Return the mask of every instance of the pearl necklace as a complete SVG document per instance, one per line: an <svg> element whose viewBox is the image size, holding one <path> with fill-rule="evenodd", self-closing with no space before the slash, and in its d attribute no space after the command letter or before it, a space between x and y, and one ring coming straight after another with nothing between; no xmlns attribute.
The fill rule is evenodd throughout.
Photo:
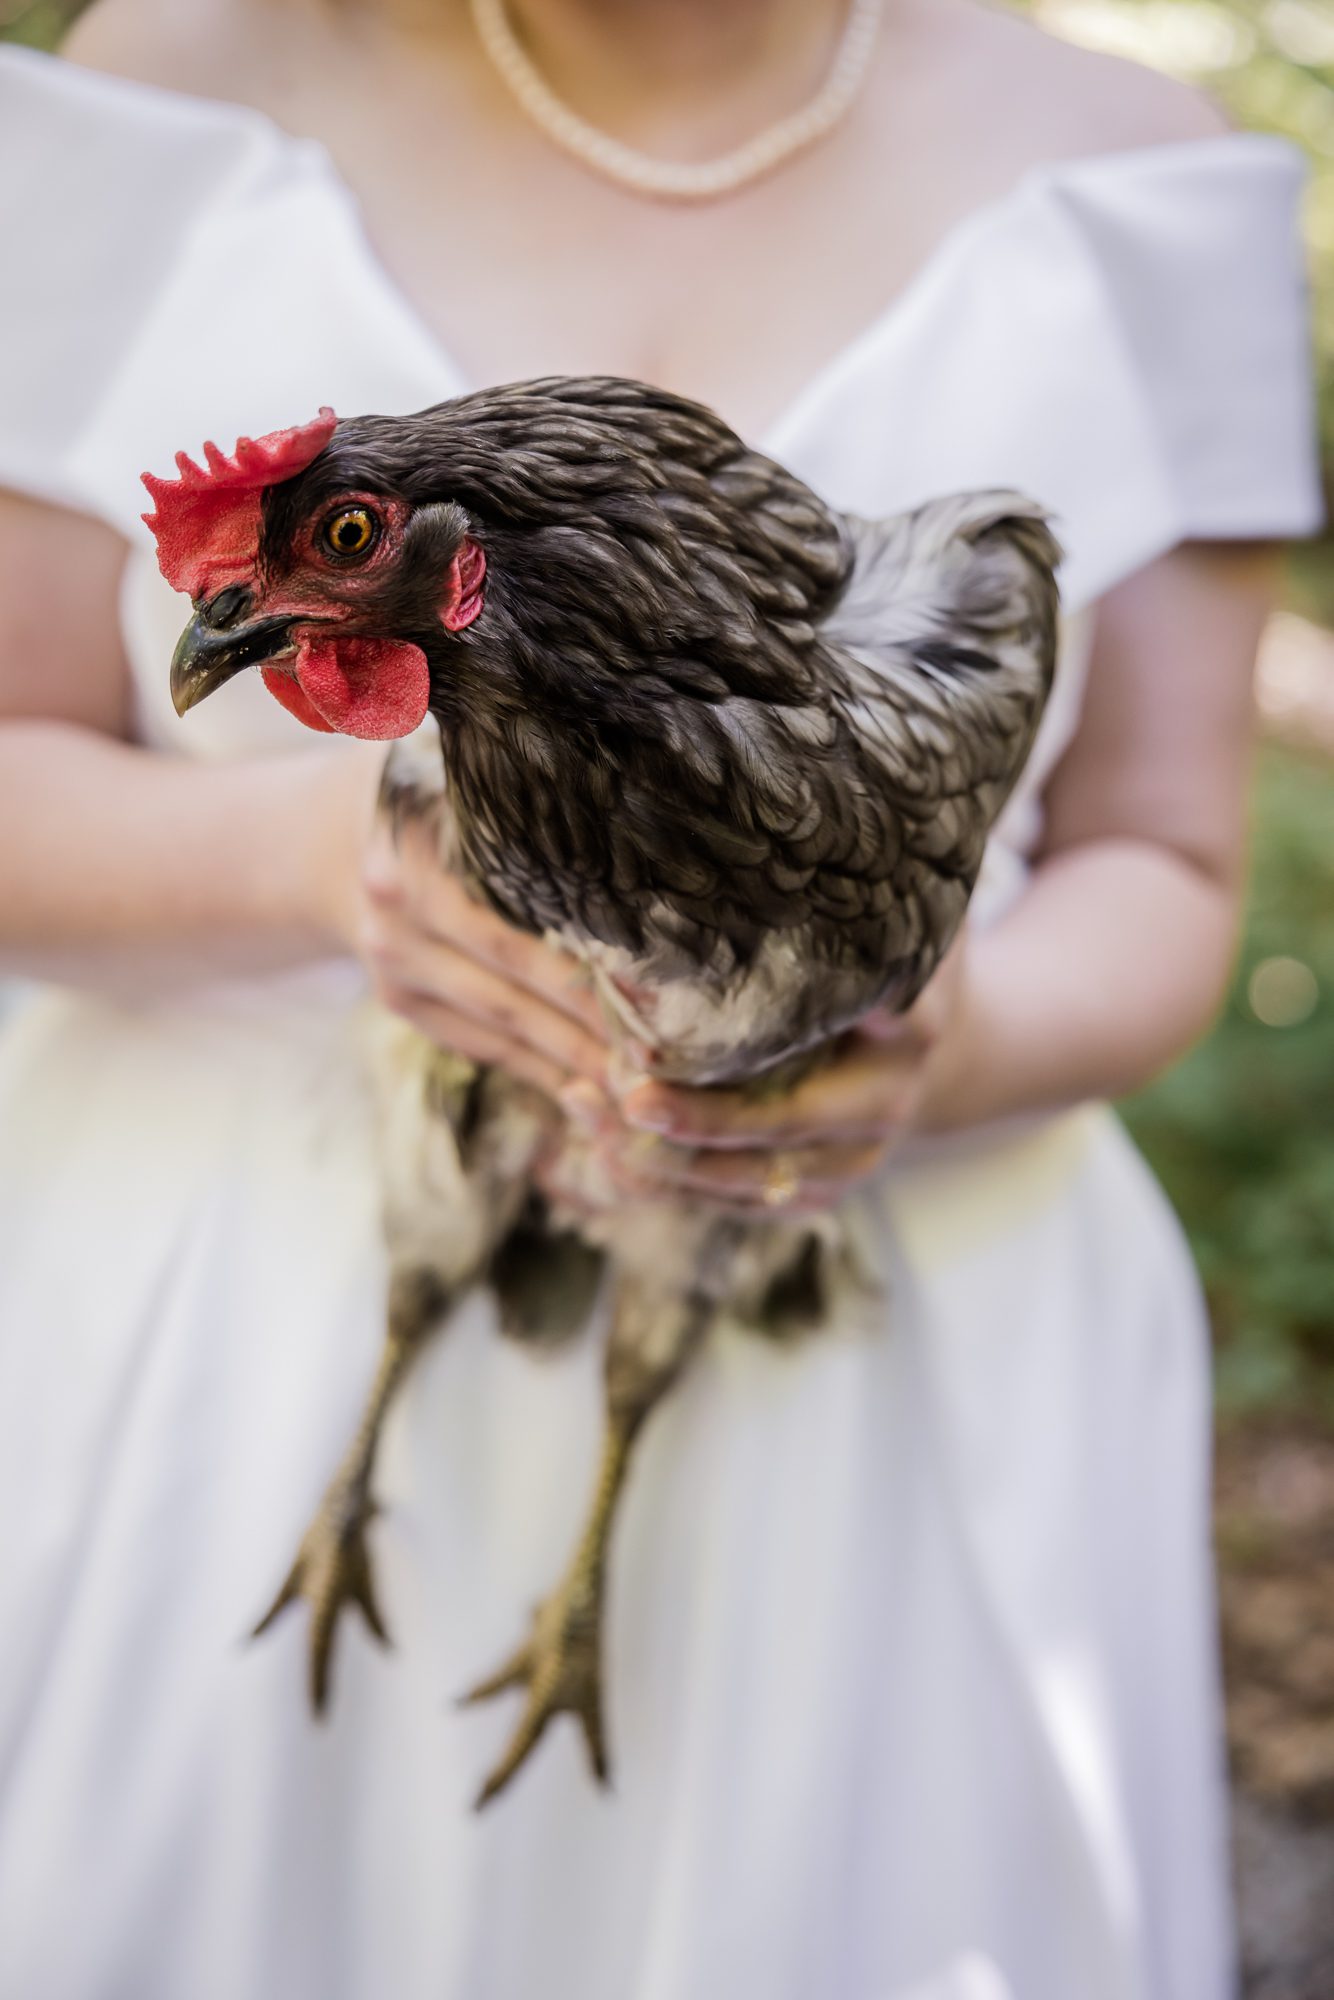
<svg viewBox="0 0 1334 2000"><path fill-rule="evenodd" d="M556 96L518 41L503 0L470 0L473 23L484 52L525 115L548 139L598 175L647 198L668 201L703 201L729 194L766 175L831 132L847 115L865 80L877 35L883 0L851 0L845 26L824 83L806 105L719 159L697 164L664 162L640 153L587 123Z"/></svg>

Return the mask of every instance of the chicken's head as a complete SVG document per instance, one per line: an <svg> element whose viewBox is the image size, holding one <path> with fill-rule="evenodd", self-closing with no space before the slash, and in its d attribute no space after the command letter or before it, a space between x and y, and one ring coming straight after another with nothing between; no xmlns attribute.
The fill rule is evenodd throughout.
<svg viewBox="0 0 1334 2000"><path fill-rule="evenodd" d="M326 408L310 424L239 442L230 457L206 443L203 467L179 453L176 480L143 475L155 509L143 517L156 537L160 568L169 582L192 597L195 614L175 650L171 679L172 698L181 715L246 666L257 665L274 697L310 728L378 740L407 735L423 721L430 702L433 641L468 628L482 610L486 562L463 507L446 501L419 503L374 456L339 453L340 425Z"/></svg>

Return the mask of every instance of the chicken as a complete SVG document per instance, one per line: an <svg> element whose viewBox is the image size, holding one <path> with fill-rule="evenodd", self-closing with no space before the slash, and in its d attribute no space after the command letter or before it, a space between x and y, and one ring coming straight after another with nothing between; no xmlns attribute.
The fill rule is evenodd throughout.
<svg viewBox="0 0 1334 2000"><path fill-rule="evenodd" d="M603 1002L611 1039L664 1080L772 1091L790 1085L872 1006L909 1007L960 927L992 824L1026 760L1051 682L1056 641L1058 550L1040 507L1012 491L960 494L881 523L842 516L700 406L630 380L550 378L477 393L407 417L333 418L178 462L177 480L146 478L163 574L195 602L170 670L180 713L253 664L282 705L314 729L403 741L389 754L381 802L394 821L429 820L441 859L493 911L577 955ZM605 1439L591 1508L571 1564L516 1651L467 1698L522 1691L518 1726L478 1801L507 1785L556 1713L577 1716L595 1775L606 1777L600 1635L610 1532L636 1439L720 1314L774 1336L822 1324L869 1283L845 1218L783 1218L781 1177L753 1221L689 1200L614 1200L583 1137L533 1088L439 1050L385 1016L379 1066L390 1283L386 1342L363 1422L260 1629L297 1597L310 1604L310 1698L324 1707L336 1621L349 1604L383 1637L366 1537L376 1448L385 1411L426 1340L470 1286L490 1283L509 1333L549 1341L583 1325L608 1264ZM430 712L444 756L414 734Z"/></svg>

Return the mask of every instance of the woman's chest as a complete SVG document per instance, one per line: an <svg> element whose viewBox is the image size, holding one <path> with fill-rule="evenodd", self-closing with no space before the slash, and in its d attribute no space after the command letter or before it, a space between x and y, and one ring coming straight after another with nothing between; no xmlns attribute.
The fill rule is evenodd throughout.
<svg viewBox="0 0 1334 2000"><path fill-rule="evenodd" d="M263 106L288 128L315 139L327 150L354 201L376 261L423 325L469 383L496 382L552 372L620 374L648 380L708 403L750 438L762 435L815 375L909 286L959 219L978 208L1023 165L957 142L944 124L889 123L871 98L830 141L771 176L714 202L670 203L631 194L571 160L497 102L489 79L459 66L413 76L396 67L381 89L344 87L335 80Z"/></svg>
<svg viewBox="0 0 1334 2000"><path fill-rule="evenodd" d="M471 383L517 380L548 373L622 375L655 383L714 407L743 435L760 436L829 359L880 313L897 288L892 266L827 244L819 254L794 261L767 225L739 229L736 217L654 209L632 215L598 189L584 207L596 220L513 207L496 229L433 228L414 203L396 204L385 189L369 189L361 201L368 235L397 287Z"/></svg>

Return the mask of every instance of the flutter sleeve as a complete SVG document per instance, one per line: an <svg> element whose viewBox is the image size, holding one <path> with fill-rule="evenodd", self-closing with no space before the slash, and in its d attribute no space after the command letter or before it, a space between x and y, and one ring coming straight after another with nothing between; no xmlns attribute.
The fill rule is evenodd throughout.
<svg viewBox="0 0 1334 2000"><path fill-rule="evenodd" d="M1250 135L1132 153L1054 176L1049 189L1102 292L1128 390L1140 396L1144 433L1155 461L1153 481L1171 539L1277 538L1310 534L1323 518L1317 451L1308 290L1299 214L1306 169L1298 151L1283 141Z"/></svg>
<svg viewBox="0 0 1334 2000"><path fill-rule="evenodd" d="M1043 165L954 230L882 318L826 372L771 435L767 446L840 506L874 517L948 491L1005 484L1035 496L1050 509L1066 552L1061 585L1066 610L1078 611L1146 563L1187 539L1294 537L1315 531L1322 516L1306 267L1298 220L1305 168L1298 150L1277 138L1238 134Z"/></svg>

